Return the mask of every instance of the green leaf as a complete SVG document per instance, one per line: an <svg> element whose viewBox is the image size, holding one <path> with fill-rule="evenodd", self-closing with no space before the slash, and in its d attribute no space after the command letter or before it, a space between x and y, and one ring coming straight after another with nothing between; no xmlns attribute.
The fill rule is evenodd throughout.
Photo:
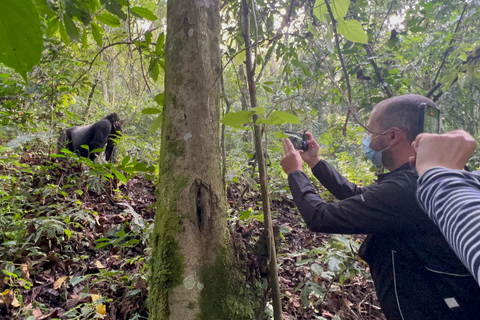
<svg viewBox="0 0 480 320"><path fill-rule="evenodd" d="M64 14L63 19L65 25L66 31L69 37L73 42L78 43L80 39L78 28L76 26L73 20L68 15Z"/></svg>
<svg viewBox="0 0 480 320"><path fill-rule="evenodd" d="M414 26L409 29L412 33L414 33L426 31L426 28L418 26Z"/></svg>
<svg viewBox="0 0 480 320"><path fill-rule="evenodd" d="M43 47L43 38L39 16L33 4L30 0L0 0L0 62L16 70L23 78L27 82L27 74L40 60Z"/></svg>
<svg viewBox="0 0 480 320"><path fill-rule="evenodd" d="M413 18L409 20L407 24L407 28L409 28L415 26L416 26L417 22L418 24L419 19L415 18Z"/></svg>
<svg viewBox="0 0 480 320"><path fill-rule="evenodd" d="M280 125L286 123L301 124L301 123L297 116L285 112L279 111L274 111L269 117L268 119L260 119L255 122L260 123L264 123L268 125Z"/></svg>
<svg viewBox="0 0 480 320"><path fill-rule="evenodd" d="M67 229L64 229L64 233L68 236L67 237L69 241L71 237L71 231Z"/></svg>
<svg viewBox="0 0 480 320"><path fill-rule="evenodd" d="M245 61L246 57L246 53L244 49L243 51L237 54L233 59L235 65L238 66L244 63L242 62Z"/></svg>
<svg viewBox="0 0 480 320"><path fill-rule="evenodd" d="M156 15L149 10L145 8L139 7L132 7L134 8L130 8L130 12L131 12L142 18L149 20L154 21L158 19Z"/></svg>
<svg viewBox="0 0 480 320"><path fill-rule="evenodd" d="M253 111L258 115L265 115L266 112L264 108L262 107L257 107L250 110Z"/></svg>
<svg viewBox="0 0 480 320"><path fill-rule="evenodd" d="M102 22L102 23L112 27L119 27L121 24L119 18L108 13L102 13L102 14L96 17L98 21Z"/></svg>
<svg viewBox="0 0 480 320"><path fill-rule="evenodd" d="M345 37L348 40L355 42L366 44L368 41L368 37L363 28L360 22L356 20L342 20L338 19L338 25L337 29L338 33Z"/></svg>
<svg viewBox="0 0 480 320"><path fill-rule="evenodd" d="M162 119L162 115L159 115L153 122L150 128L150 133L152 134L156 132L160 127L162 123L163 117Z"/></svg>
<svg viewBox="0 0 480 320"><path fill-rule="evenodd" d="M153 57L150 61L149 69L148 71L151 78L155 81L157 81L159 76L160 70L158 62L158 59L154 58Z"/></svg>
<svg viewBox="0 0 480 320"><path fill-rule="evenodd" d="M243 124L247 123L252 121L252 116L256 113L252 111L240 111L238 112L231 112L226 115L225 116L220 122L228 126L238 127L242 127Z"/></svg>
<svg viewBox="0 0 480 320"><path fill-rule="evenodd" d="M330 4L334 18L338 20L338 19L342 19L347 14L350 3L350 0L334 0L329 2ZM329 16L328 10L324 0L316 0L314 8L314 14L320 21L327 22L326 16Z"/></svg>
<svg viewBox="0 0 480 320"><path fill-rule="evenodd" d="M68 34L66 30L63 22L61 21L59 21L59 29L61 37L62 42L66 44L67 46L70 42L70 40Z"/></svg>
<svg viewBox="0 0 480 320"><path fill-rule="evenodd" d="M163 106L164 104L164 97L165 93L163 93L165 92L161 93L155 96L154 100L159 106Z"/></svg>
<svg viewBox="0 0 480 320"><path fill-rule="evenodd" d="M74 286L79 283L85 280L89 277L90 277L90 275L87 275L83 276L75 277L70 280L70 284L73 286Z"/></svg>
<svg viewBox="0 0 480 320"><path fill-rule="evenodd" d="M90 25L92 29L92 34L98 46L101 47L103 46L103 36L102 38L103 29L96 24L95 23L91 23Z"/></svg>
<svg viewBox="0 0 480 320"><path fill-rule="evenodd" d="M152 37L152 33L151 31L147 31L146 33L145 31L145 41L147 45L147 46L151 44Z"/></svg>
<svg viewBox="0 0 480 320"><path fill-rule="evenodd" d="M87 32L86 28L83 29L82 38L82 45L85 50L88 46L88 39Z"/></svg>
<svg viewBox="0 0 480 320"><path fill-rule="evenodd" d="M56 31L58 30L59 26L59 21L58 17L56 17L48 22L46 31L46 35L48 38L52 38Z"/></svg>
<svg viewBox="0 0 480 320"><path fill-rule="evenodd" d="M274 91L271 87L264 85L262 85L262 86L266 92L271 93L275 92Z"/></svg>
<svg viewBox="0 0 480 320"><path fill-rule="evenodd" d="M127 178L123 175L124 174L116 170L112 169L112 173L122 182L127 183Z"/></svg>
<svg viewBox="0 0 480 320"><path fill-rule="evenodd" d="M145 108L147 109L143 109L141 113L144 114L157 114L162 113L162 110L161 109L153 108Z"/></svg>
<svg viewBox="0 0 480 320"><path fill-rule="evenodd" d="M158 37L156 44L155 52L157 55L161 55L164 54L163 46L165 41L165 34L163 31Z"/></svg>

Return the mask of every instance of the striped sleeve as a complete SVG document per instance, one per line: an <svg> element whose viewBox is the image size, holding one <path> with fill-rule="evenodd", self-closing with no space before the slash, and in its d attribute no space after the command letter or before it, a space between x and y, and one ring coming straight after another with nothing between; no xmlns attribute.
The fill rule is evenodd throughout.
<svg viewBox="0 0 480 320"><path fill-rule="evenodd" d="M440 229L442 233L454 251L475 278L480 286L480 174L448 169L439 167L435 167L427 171L418 181L418 187L417 196L420 203L430 218Z"/></svg>

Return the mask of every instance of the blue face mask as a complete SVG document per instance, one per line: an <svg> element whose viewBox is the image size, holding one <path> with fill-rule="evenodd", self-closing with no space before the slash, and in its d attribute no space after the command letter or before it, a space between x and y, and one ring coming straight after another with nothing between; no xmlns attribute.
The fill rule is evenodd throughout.
<svg viewBox="0 0 480 320"><path fill-rule="evenodd" d="M365 134L363 139L362 140L362 146L364 150L364 152L368 159L370 159L373 164L378 168L379 168L383 166L382 157L382 152L390 148L392 146L389 146L379 151L376 151L370 147L371 142L373 137L369 136L371 135Z"/></svg>

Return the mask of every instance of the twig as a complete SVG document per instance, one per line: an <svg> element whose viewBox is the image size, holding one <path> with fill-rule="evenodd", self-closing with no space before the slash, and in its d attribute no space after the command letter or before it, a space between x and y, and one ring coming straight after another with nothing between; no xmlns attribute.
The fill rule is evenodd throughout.
<svg viewBox="0 0 480 320"><path fill-rule="evenodd" d="M445 50L441 64L434 79L432 83L434 86L439 75L441 70L445 64L447 55L449 50L449 49L453 43L455 34L456 34L459 28L461 22L465 13L466 9L468 5L468 1L465 1L464 5L463 6L463 10L461 15L459 19L453 35L446 50Z"/></svg>
<svg viewBox="0 0 480 320"><path fill-rule="evenodd" d="M380 34L381 31L386 20L390 14L394 4L396 3L396 0L393 0L391 3L386 15L385 16L379 29L377 33L376 31L375 41L376 43L379 34Z"/></svg>
<svg viewBox="0 0 480 320"><path fill-rule="evenodd" d="M389 98L393 97L393 95L388 86L383 84L385 83L380 70L374 59L374 55L371 46L368 44L364 44L364 47L366 51L368 59L370 63L374 69L375 73L380 84L387 94Z"/></svg>
<svg viewBox="0 0 480 320"><path fill-rule="evenodd" d="M89 67L85 72L80 75L78 79L74 81L71 85L73 87L75 86L77 82L83 78L83 76L89 72L93 66L94 63L100 54L105 50L113 46L125 44L129 45L134 43L133 42L127 41L121 41L119 42L113 43L105 46L101 48L99 52L95 55L93 59L90 63Z"/></svg>

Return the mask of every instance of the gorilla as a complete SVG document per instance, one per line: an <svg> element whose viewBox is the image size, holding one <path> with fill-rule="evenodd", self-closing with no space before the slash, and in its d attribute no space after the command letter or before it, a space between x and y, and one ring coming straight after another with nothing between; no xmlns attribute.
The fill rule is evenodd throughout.
<svg viewBox="0 0 480 320"><path fill-rule="evenodd" d="M105 159L110 162L114 160L114 156L113 153L115 145L113 139L120 137L123 132L121 128L120 119L116 113L111 113L96 123L84 126L77 126L66 129L60 135L57 146L58 153L60 153L61 149L65 148L80 155L82 157L88 157L93 161L98 154L90 152L98 148L105 148ZM89 149L82 148L81 145L88 145Z"/></svg>

